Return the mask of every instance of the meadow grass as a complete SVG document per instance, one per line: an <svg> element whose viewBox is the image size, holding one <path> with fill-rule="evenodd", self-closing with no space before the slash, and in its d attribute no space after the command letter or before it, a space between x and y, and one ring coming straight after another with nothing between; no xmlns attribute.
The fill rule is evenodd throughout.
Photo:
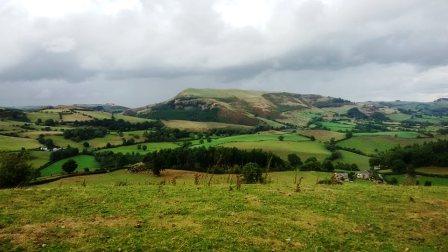
<svg viewBox="0 0 448 252"><path fill-rule="evenodd" d="M51 119L55 121L60 121L60 118L58 113L50 112L45 112L39 111L41 112L32 112L26 113L27 118L32 122L36 122L39 118L40 119L44 122L49 119Z"/></svg>
<svg viewBox="0 0 448 252"><path fill-rule="evenodd" d="M392 113L394 114L390 114L386 116L393 121L396 121L401 122L409 119L413 116L407 114L401 113Z"/></svg>
<svg viewBox="0 0 448 252"><path fill-rule="evenodd" d="M366 154L371 155L375 154L378 151L384 151L390 149L399 145L402 146L411 145L415 143L417 144L421 144L425 142L435 141L440 138L444 138L446 137L426 138L404 138L385 135L365 135L361 136L355 136L349 139L344 140L337 143L337 145L342 147L349 148L354 148L360 150Z"/></svg>
<svg viewBox="0 0 448 252"><path fill-rule="evenodd" d="M244 129L248 129L252 127L243 125L214 122L200 122L196 121L178 120L164 120L163 122L167 127L198 132L202 131L206 131L212 129L225 128Z"/></svg>
<svg viewBox="0 0 448 252"><path fill-rule="evenodd" d="M122 140L123 138L128 139L134 138L135 142L140 142L144 141L143 134L144 131L131 131L129 132L123 132L123 137L119 136L117 132L111 132L104 137L91 139L89 140L77 142L69 139L66 139L62 136L55 135L47 136L46 138L52 139L56 145L64 148L68 146L74 147L82 149L84 142L88 142L91 148L101 148L106 147L107 143L109 143L112 145L122 145L123 141Z"/></svg>
<svg viewBox="0 0 448 252"><path fill-rule="evenodd" d="M338 159L333 162L335 165L335 163L340 162L352 164L356 164L360 170L366 170L370 169L369 162L370 157L343 150L338 150L342 155L342 157Z"/></svg>
<svg viewBox="0 0 448 252"><path fill-rule="evenodd" d="M206 141L202 144L199 143L200 140L196 140L191 143L196 146L202 146L207 147L220 145L228 143L241 142L249 142L272 141L279 141L279 136L283 136L284 141L289 141L300 142L309 141L309 139L305 137L298 134L292 133L285 133L274 131L270 131L268 132L261 132L253 134L248 134L225 137L214 138L211 142L206 142Z"/></svg>
<svg viewBox="0 0 448 252"><path fill-rule="evenodd" d="M78 113L93 117L93 118L101 120L104 119L110 119L112 118L112 114L107 112L101 111L91 111L77 110Z"/></svg>
<svg viewBox="0 0 448 252"><path fill-rule="evenodd" d="M222 144L223 147L235 147L239 149L244 149L248 150L255 149L260 149L271 152L279 156L285 160L289 154L297 154L303 161L311 157L315 157L319 160L323 160L331 154L321 143L313 141L298 142L294 141L276 141L239 142L234 142Z"/></svg>
<svg viewBox="0 0 448 252"><path fill-rule="evenodd" d="M127 121L132 123L136 123L148 121L152 121L154 120L143 118L142 118L131 116L120 114L114 114L114 117L117 119L121 119L125 121Z"/></svg>
<svg viewBox="0 0 448 252"><path fill-rule="evenodd" d="M39 168L45 164L49 162L50 156L51 153L47 151L31 151L30 154L31 158L30 163L32 167L36 169Z"/></svg>
<svg viewBox="0 0 448 252"><path fill-rule="evenodd" d="M76 113L63 114L62 117L63 121L66 122L84 121L88 121L93 119L89 117L80 113L78 113L74 112Z"/></svg>
<svg viewBox="0 0 448 252"><path fill-rule="evenodd" d="M433 186L448 186L448 179L446 178L435 177L431 176L417 175L416 174L415 181L418 181L419 185L424 185L425 181L429 181L431 182ZM407 175L385 175L384 177L387 179L396 178L398 182L399 186L407 183L408 179L409 179Z"/></svg>
<svg viewBox="0 0 448 252"><path fill-rule="evenodd" d="M99 165L93 156L87 155L79 155L77 156L60 160L48 166L41 170L40 171L40 175L44 177L47 176L59 175L63 173L62 166L64 163L71 159L75 160L78 165L77 172L84 172L84 168L89 168L90 171L93 171L101 167Z"/></svg>
<svg viewBox="0 0 448 252"><path fill-rule="evenodd" d="M343 133L325 130L319 130L315 129L317 130L302 130L298 132L302 135L304 135L309 137L313 136L318 140L323 142L328 141L333 138L336 140L340 140L344 138L345 138L345 134Z"/></svg>
<svg viewBox="0 0 448 252"><path fill-rule="evenodd" d="M415 170L422 173L430 174L441 175L448 175L448 167L437 167L432 166L428 167L424 167L418 168Z"/></svg>
<svg viewBox="0 0 448 252"><path fill-rule="evenodd" d="M387 131L383 132L377 132L359 133L354 133L354 136L392 136L402 138L416 138L420 136L421 134L417 132L407 131Z"/></svg>
<svg viewBox="0 0 448 252"><path fill-rule="evenodd" d="M284 119L278 119L278 121L286 123L290 123L299 126L303 127L307 126L307 125L311 119L318 116L318 113L314 112L310 110L306 109L307 110L299 110L287 111L282 113L282 117L284 117Z"/></svg>
<svg viewBox="0 0 448 252"><path fill-rule="evenodd" d="M19 150L23 148L28 149L35 149L41 147L41 146L37 140L27 138L15 137L0 135L0 151L14 151Z"/></svg>
<svg viewBox="0 0 448 252"><path fill-rule="evenodd" d="M113 148L109 148L100 150L99 152L110 151L114 152L115 153L134 153L145 154L150 152L157 151L163 149L170 149L179 147L179 145L175 143L169 142L158 142L156 143L144 143L126 146L122 146ZM148 150L138 149L137 145L146 146Z"/></svg>
<svg viewBox="0 0 448 252"><path fill-rule="evenodd" d="M327 128L332 131L341 131L345 132L346 131L350 131L354 129L355 125L350 123L334 122L328 122L326 121L321 123L323 127Z"/></svg>
<svg viewBox="0 0 448 252"><path fill-rule="evenodd" d="M342 185L316 185L316 179L328 177L329 173L299 172L299 176L304 178L300 192L295 192L293 181L294 172L269 173L270 184L243 184L241 190L236 190L233 176L219 175L213 177L211 185L207 186L210 175L202 174L198 185L194 185L193 172L165 171L162 177L158 178L146 173L130 174L124 171L118 171L113 173L69 178L33 188L0 190L0 250L47 250L54 251L77 250L124 250L165 250L200 251L204 250L233 251L311 250L316 251L448 251L448 198L448 187L398 186L379 185L366 182L346 183ZM227 183L229 176L232 184ZM170 182L177 178L175 184ZM165 181L165 186L159 183Z"/></svg>

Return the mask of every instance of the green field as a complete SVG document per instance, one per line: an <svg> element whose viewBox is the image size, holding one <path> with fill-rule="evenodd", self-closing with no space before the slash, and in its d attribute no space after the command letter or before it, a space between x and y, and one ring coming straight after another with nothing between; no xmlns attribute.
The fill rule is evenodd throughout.
<svg viewBox="0 0 448 252"><path fill-rule="evenodd" d="M61 147L65 147L69 146L83 149L83 143L88 142L92 148L103 148L109 143L113 145L122 145L122 138L116 132L112 132L101 138L95 138L90 140L78 142L73 141L69 139L66 139L62 136L47 136L46 138L52 139L56 145ZM123 138L128 139L134 138L135 142L143 142L143 131L131 131L129 132L123 132Z"/></svg>
<svg viewBox="0 0 448 252"><path fill-rule="evenodd" d="M340 132L350 131L354 129L355 125L351 123L343 122L330 122L326 121L321 123L322 125L322 127L327 128L332 131L342 131Z"/></svg>
<svg viewBox="0 0 448 252"><path fill-rule="evenodd" d="M111 151L115 153L136 153L143 154L164 149L168 149L175 148L179 147L179 145L171 142L158 142L156 143L143 143L139 145L143 146L147 146L147 150L146 151L137 148L137 144L133 145L126 146L122 146L113 148L104 149L100 150L100 152L107 151Z"/></svg>
<svg viewBox="0 0 448 252"><path fill-rule="evenodd" d="M96 119L111 119L112 115L111 113L100 111L91 111L77 110L77 112L85 115L90 116Z"/></svg>
<svg viewBox="0 0 448 252"><path fill-rule="evenodd" d="M35 149L41 147L41 146L37 140L27 138L15 137L0 135L0 151L12 151L21 150L22 148L29 149Z"/></svg>
<svg viewBox="0 0 448 252"><path fill-rule="evenodd" d="M411 118L411 115L400 113L392 113L394 114L390 114L386 116L393 121L402 122L402 121L407 120Z"/></svg>
<svg viewBox="0 0 448 252"><path fill-rule="evenodd" d="M338 151L342 154L342 158L335 160L334 163L340 162L352 164L356 164L360 170L368 170L370 169L369 162L369 157L357 154L352 152L341 150Z"/></svg>
<svg viewBox="0 0 448 252"><path fill-rule="evenodd" d="M443 175L448 175L448 167L424 167L420 168L417 168L416 171L422 173L428 174Z"/></svg>
<svg viewBox="0 0 448 252"><path fill-rule="evenodd" d="M239 149L245 149L249 150L254 149L260 149L271 152L279 156L284 159L286 159L288 155L294 153L300 156L301 160L305 160L310 157L315 157L320 160L322 160L329 156L330 152L321 144L317 142L309 141L304 142L282 141L259 141L255 142L233 142L220 145L226 147L235 147Z"/></svg>
<svg viewBox="0 0 448 252"><path fill-rule="evenodd" d="M270 141L279 141L278 138L279 136L283 136L285 141L301 142L305 141L309 141L309 139L300 135L292 133L285 133L273 131L271 132L261 132L254 134L236 135L227 137L215 138L210 142L204 142L203 144L199 144L199 140L193 141L193 145L202 146L207 147L220 145L228 143L241 142L247 142Z"/></svg>
<svg viewBox="0 0 448 252"><path fill-rule="evenodd" d="M416 138L420 136L421 134L417 132L407 131L385 131L387 132L382 132L364 133L355 133L354 136L392 136L402 138Z"/></svg>
<svg viewBox="0 0 448 252"><path fill-rule="evenodd" d="M424 185L425 181L431 181L432 185L435 186L448 186L448 180L447 178L443 178L428 176L417 175L415 179L415 181L414 180L410 180L414 182L416 181L418 181L420 185ZM401 185L405 184L409 181L409 177L408 179L407 175L384 175L385 179L390 179L394 177L398 180L398 184Z"/></svg>
<svg viewBox="0 0 448 252"><path fill-rule="evenodd" d="M30 153L31 159L30 164L31 162L32 167L36 169L39 168L45 164L49 162L50 154L50 152L46 151L31 151Z"/></svg>
<svg viewBox="0 0 448 252"><path fill-rule="evenodd" d="M282 117L284 117L284 119L277 119L281 122L288 123L302 127L306 127L310 120L318 116L319 115L315 112L310 110L295 110L291 111L287 111L282 113Z"/></svg>
<svg viewBox="0 0 448 252"><path fill-rule="evenodd" d="M60 117L58 113L50 112L44 112L40 111L38 112L30 112L26 114L28 118L31 122L35 122L39 119L40 119L44 122L49 119L51 119L55 121L60 121Z"/></svg>
<svg viewBox="0 0 448 252"><path fill-rule="evenodd" d="M78 165L76 172L83 172L85 168L89 168L90 171L96 170L96 169L100 168L98 163L95 160L93 156L87 155L81 155L61 160L58 161L48 166L41 170L40 171L41 176L48 176L59 175L63 173L62 166L62 165L70 159L72 159L76 161Z"/></svg>
<svg viewBox="0 0 448 252"><path fill-rule="evenodd" d="M242 125L223 123L215 122L199 122L195 121L177 120L164 120L163 122L167 127L171 128L175 128L197 132L211 130L209 129L225 128L244 129L248 129L252 127L248 126Z"/></svg>
<svg viewBox="0 0 448 252"><path fill-rule="evenodd" d="M300 133L302 135L308 136L309 137L314 136L315 138L316 139L323 142L331 140L333 138L336 140L340 140L344 138L345 138L345 134L343 133L325 130L302 130L297 133Z"/></svg>
<svg viewBox="0 0 448 252"><path fill-rule="evenodd" d="M366 182L347 183L340 186L316 185L316 179L328 177L329 173L299 172L304 177L301 193L294 192L293 172L271 173L268 178L271 182L266 184L242 185L241 190L235 190L234 177L230 176L231 185L227 183L229 175L215 175L210 186L206 185L210 177L205 175L200 176L200 185L194 185L193 172L166 171L160 179L144 173L132 175L122 170L113 173L70 178L28 189L5 189L0 191L0 250L44 250L57 251L74 249L84 251L189 250L245 251L299 250L312 251L444 251L448 250L448 239L446 235L448 224L448 187L398 186L378 185ZM176 177L176 185L171 184L172 179ZM161 181L166 181L167 185L159 185ZM124 186L117 186L119 182Z"/></svg>
<svg viewBox="0 0 448 252"><path fill-rule="evenodd" d="M376 151L384 151L392 148L399 145L403 146L410 145L416 143L422 143L430 141L434 141L438 138L415 138L417 139L409 138L403 138L391 136L383 135L384 136L376 135L367 135L363 136L355 136L349 139L344 140L337 143L337 145L342 147L349 148L354 148L360 150L366 154L371 155L376 153Z"/></svg>

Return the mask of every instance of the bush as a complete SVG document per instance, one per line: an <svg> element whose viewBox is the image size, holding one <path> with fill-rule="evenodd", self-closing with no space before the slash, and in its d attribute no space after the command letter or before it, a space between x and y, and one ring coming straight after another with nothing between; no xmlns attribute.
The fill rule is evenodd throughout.
<svg viewBox="0 0 448 252"><path fill-rule="evenodd" d="M32 169L30 164L28 164L29 159L29 155L24 152L19 153L3 154L0 155L0 188L12 187L26 184L29 180L33 178L34 173Z"/></svg>
<svg viewBox="0 0 448 252"><path fill-rule="evenodd" d="M75 160L71 159L69 160L62 165L62 168L65 172L70 173L71 173L77 169L78 165Z"/></svg>
<svg viewBox="0 0 448 252"><path fill-rule="evenodd" d="M389 184L394 185L398 185L398 179L394 177L391 178L391 179L387 181Z"/></svg>
<svg viewBox="0 0 448 252"><path fill-rule="evenodd" d="M84 168L84 172L86 173L90 172L90 169L88 168Z"/></svg>
<svg viewBox="0 0 448 252"><path fill-rule="evenodd" d="M430 181L425 181L424 186L432 186L432 182Z"/></svg>
<svg viewBox="0 0 448 252"><path fill-rule="evenodd" d="M297 154L289 154L287 158L288 158L288 162L289 162L291 166L296 167L302 165L302 162L300 158Z"/></svg>
<svg viewBox="0 0 448 252"><path fill-rule="evenodd" d="M254 163L247 163L247 164L243 166L242 172L243 178L246 183L256 183L261 182L263 181L262 174L262 170L260 166L258 164Z"/></svg>

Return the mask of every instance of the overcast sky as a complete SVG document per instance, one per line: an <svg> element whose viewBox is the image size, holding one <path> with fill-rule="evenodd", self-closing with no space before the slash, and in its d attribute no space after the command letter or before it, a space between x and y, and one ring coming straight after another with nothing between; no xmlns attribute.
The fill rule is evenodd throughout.
<svg viewBox="0 0 448 252"><path fill-rule="evenodd" d="M234 88L311 93L341 97L356 101L375 100L411 100L428 101L448 96L448 0L234 0L0 0L0 105L9 106L110 102L135 107L165 100L187 87Z"/></svg>

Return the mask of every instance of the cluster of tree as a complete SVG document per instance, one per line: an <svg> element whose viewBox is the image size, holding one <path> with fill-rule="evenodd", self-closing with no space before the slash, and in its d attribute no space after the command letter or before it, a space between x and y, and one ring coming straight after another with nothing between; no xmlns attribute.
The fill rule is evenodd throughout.
<svg viewBox="0 0 448 252"><path fill-rule="evenodd" d="M56 162L56 161L71 157L76 156L79 154L79 149L68 146L66 149L60 149L56 151L51 152L50 157L50 162Z"/></svg>
<svg viewBox="0 0 448 252"><path fill-rule="evenodd" d="M384 125L380 123L376 122L368 121L370 122L358 124L356 125L354 130L358 132L373 132L388 131L388 128Z"/></svg>
<svg viewBox="0 0 448 252"><path fill-rule="evenodd" d="M99 137L104 137L108 133L107 129L103 128L87 127L81 127L83 128L66 129L63 134L64 138L69 139L70 139L77 142L85 140L87 140Z"/></svg>
<svg viewBox="0 0 448 252"><path fill-rule="evenodd" d="M354 164L345 163L341 162L337 162L334 166L335 169L337 170L354 171L359 171L358 165L353 163Z"/></svg>
<svg viewBox="0 0 448 252"><path fill-rule="evenodd" d="M319 162L316 157L310 157L300 166L300 170L305 171L321 171L330 172L334 171L334 167L331 161L329 160L324 160L323 162Z"/></svg>
<svg viewBox="0 0 448 252"><path fill-rule="evenodd" d="M122 119L117 119L114 118L110 119L97 119L85 121L75 122L74 125L77 126L85 126L105 128L109 130L125 132L126 131L144 130L155 129L160 129L164 127L164 125L161 121L157 120L153 121L149 121L133 123L126 121Z"/></svg>
<svg viewBox="0 0 448 252"><path fill-rule="evenodd" d="M62 170L66 172L67 173L71 173L75 171L77 169L78 165L76 161L72 159L71 159L67 161L62 165Z"/></svg>
<svg viewBox="0 0 448 252"><path fill-rule="evenodd" d="M19 186L27 184L30 180L36 176L36 172L34 171L29 163L30 157L28 153L23 151L16 153L0 153L0 188L12 187Z"/></svg>
<svg viewBox="0 0 448 252"><path fill-rule="evenodd" d="M348 117L356 119L366 119L369 117L358 109L359 108L354 107L354 108L349 109L346 113Z"/></svg>
<svg viewBox="0 0 448 252"><path fill-rule="evenodd" d="M438 130L438 133L442 135L448 135L448 128L442 128Z"/></svg>
<svg viewBox="0 0 448 252"><path fill-rule="evenodd" d="M145 131L143 135L146 141L149 142L162 142L166 141L171 142L190 137L190 133L187 131L183 130L164 127L154 131Z"/></svg>
<svg viewBox="0 0 448 252"><path fill-rule="evenodd" d="M50 126L54 126L58 125L58 122L52 119L46 119L44 122L42 119L38 118L35 123L38 125Z"/></svg>
<svg viewBox="0 0 448 252"><path fill-rule="evenodd" d="M51 149L55 148L57 147L52 139L46 138L45 137L43 134L40 134L37 139L39 143L45 146L46 148Z"/></svg>
<svg viewBox="0 0 448 252"><path fill-rule="evenodd" d="M421 145L415 145L403 147L399 146L387 151L379 153L377 156L370 159L370 165L375 166L380 165L382 169L392 169L393 172L398 173L406 173L413 174L415 168L425 166L435 166L448 167L448 140L441 140L434 142L428 142Z"/></svg>
<svg viewBox="0 0 448 252"><path fill-rule="evenodd" d="M102 169L116 169L121 168L128 165L137 163L142 162L144 156L139 154L140 153L125 153L127 154L119 153L115 153L111 151L101 151L103 152L98 152L94 153L95 160L97 161Z"/></svg>
<svg viewBox="0 0 448 252"><path fill-rule="evenodd" d="M0 119L5 119L17 121L24 121L26 122L30 120L26 117L26 115L23 111L16 109L10 109L0 108Z"/></svg>
<svg viewBox="0 0 448 252"><path fill-rule="evenodd" d="M220 173L233 172L238 173L240 172L238 167L240 167L248 163L255 163L261 167L268 167L272 171L277 171L289 169L289 166L279 157L271 153L256 149L248 151L235 148L215 147L211 147L207 148L203 147L198 147L196 148L186 148L166 149L150 153L145 156L144 161L147 165L155 174L159 174L161 170L171 168L204 172Z"/></svg>

